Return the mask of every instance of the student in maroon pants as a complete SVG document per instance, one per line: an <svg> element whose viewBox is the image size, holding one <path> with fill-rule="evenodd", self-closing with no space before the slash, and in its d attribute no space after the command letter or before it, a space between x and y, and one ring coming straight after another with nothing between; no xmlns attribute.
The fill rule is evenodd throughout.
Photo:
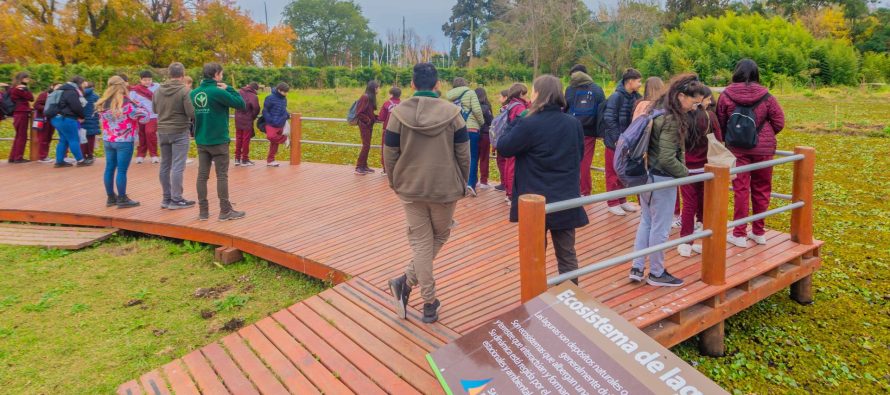
<svg viewBox="0 0 890 395"><path fill-rule="evenodd" d="M260 88L257 82L252 82L238 90L244 100L246 105L245 109L235 111L236 144L235 149L235 166L253 166L254 164L249 158L251 138L254 136L254 123L261 111L256 91Z"/></svg>
<svg viewBox="0 0 890 395"><path fill-rule="evenodd" d="M44 113L45 106L49 95L62 84L55 82L46 90L42 92L38 95L34 105L34 120L33 127L37 133L38 141L39 162L44 163L53 163L55 159L48 157L50 145L55 131L50 119L46 119Z"/></svg>
<svg viewBox="0 0 890 395"><path fill-rule="evenodd" d="M386 175L386 170L383 155L385 141L386 129L391 113L401 101L401 89L395 86L394 86L389 90L390 98L381 106L381 110L378 119L382 123L381 144L381 165L383 169L383 174Z"/></svg>
<svg viewBox="0 0 890 395"><path fill-rule="evenodd" d="M288 137L284 128L289 118L289 114L287 108L287 94L289 91L289 85L281 81L269 96L265 99L262 112L265 123L266 135L270 145L267 157L267 167L280 167L279 163L274 160L277 153L279 145L287 143Z"/></svg>
<svg viewBox="0 0 890 395"><path fill-rule="evenodd" d="M31 109L30 104L35 98L28 88L30 81L30 75L26 72L19 72L15 76L9 89L8 94L15 105L13 115L13 123L15 132L15 136L9 156L9 163L26 163L30 161L24 158L24 152L28 138L29 120Z"/></svg>
<svg viewBox="0 0 890 395"><path fill-rule="evenodd" d="M378 118L375 112L377 108L376 103L376 96L378 91L379 85L378 81L373 80L368 82L365 92L360 98L356 106L356 116L361 137L362 143L362 147L356 163L355 174L360 175L364 175L374 173L374 170L370 169L367 162L372 138L373 127Z"/></svg>

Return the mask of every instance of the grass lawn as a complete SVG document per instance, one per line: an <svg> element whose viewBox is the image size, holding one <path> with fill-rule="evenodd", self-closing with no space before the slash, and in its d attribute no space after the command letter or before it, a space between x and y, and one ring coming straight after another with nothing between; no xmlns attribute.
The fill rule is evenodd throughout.
<svg viewBox="0 0 890 395"><path fill-rule="evenodd" d="M224 335L223 323L240 316L248 323L323 289L323 284L281 268L252 259L220 269L211 263L212 253L190 243L181 244L159 239L118 237L99 246L67 255L34 248L0 247L0 258L5 271L0 283L0 393L85 393L108 392L123 382ZM890 391L890 257L890 132L890 93L831 88L814 91L774 92L786 110L789 129L779 135L780 148L789 149L798 144L817 148L816 237L827 242L822 251L823 267L815 276L815 305L799 306L782 293L769 298L727 321L727 357L721 358L699 357L693 340L679 345L672 350L724 387L738 394L831 393L881 393ZM290 93L290 108L307 116L343 118L350 104L361 94L360 88L329 90L304 90ZM304 140L360 142L354 125L304 122ZM356 149L304 144L304 161L354 164ZM774 191L790 193L791 166L777 167ZM195 298L195 289L224 285L232 287L218 298ZM768 219L770 228L788 230L788 214ZM254 160L265 156L265 142L252 147ZM0 137L11 137L10 122L0 123ZM602 174L594 172L594 188L602 191ZM201 319L202 310L219 311L211 319ZM379 150L372 150L370 164L379 164ZM8 152L9 142L0 142L0 153ZM124 307L132 299L141 299L143 304ZM602 163L599 147L594 163ZM287 152L281 152L278 160L287 159ZM379 143L379 126L374 139Z"/></svg>

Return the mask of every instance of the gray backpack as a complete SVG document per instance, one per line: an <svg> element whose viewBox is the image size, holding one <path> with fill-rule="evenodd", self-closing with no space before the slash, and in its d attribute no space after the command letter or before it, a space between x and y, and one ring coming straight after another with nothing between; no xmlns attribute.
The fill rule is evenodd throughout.
<svg viewBox="0 0 890 395"><path fill-rule="evenodd" d="M60 106L61 96L63 91L58 89L49 94L44 108L44 116L47 121L59 114L60 110Z"/></svg>

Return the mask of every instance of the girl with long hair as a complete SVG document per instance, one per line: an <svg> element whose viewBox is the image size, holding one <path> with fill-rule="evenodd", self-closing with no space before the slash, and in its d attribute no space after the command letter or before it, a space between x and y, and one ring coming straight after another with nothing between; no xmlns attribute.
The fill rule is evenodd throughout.
<svg viewBox="0 0 890 395"><path fill-rule="evenodd" d="M701 105L706 92L706 87L695 74L682 74L673 78L667 93L657 102L654 108L664 110L664 114L653 119L650 140L647 154L651 182L657 183L687 176L688 172L685 163L686 140L692 127L692 121L689 114ZM666 242L669 236L677 194L677 188L667 188L640 195L641 210L642 214L633 248L637 251ZM683 280L673 276L664 268L664 251L658 251L643 257L634 259L629 278L634 281L642 281L644 277L645 262L648 256L650 269L646 280L649 285L677 287L684 284Z"/></svg>
<svg viewBox="0 0 890 395"><path fill-rule="evenodd" d="M368 167L367 161L370 150L370 146L372 138L373 127L378 118L376 113L377 107L377 93L379 88L379 84L376 80L372 80L367 83L365 91L357 103L356 108L356 117L362 141L362 146L356 163L355 174L362 175L374 173L374 171Z"/></svg>
<svg viewBox="0 0 890 395"><path fill-rule="evenodd" d="M531 103L527 100L528 89L524 84L518 83L514 83L508 90L507 96L502 111L508 111L508 123L507 130L509 130L526 111ZM515 159L509 156L504 158L503 170L501 174L501 181L506 194L506 201L508 205L512 204L512 198L514 195L513 181L515 166ZM499 160L503 156L499 150L498 155Z"/></svg>
<svg viewBox="0 0 890 395"><path fill-rule="evenodd" d="M127 178L127 172L133 155L134 145L140 124L148 123L150 115L147 109L136 105L129 99L127 83L121 78L113 75L107 82L107 87L102 96L95 104L102 130L104 149L106 156L106 165L104 175L104 183L107 195L106 207L126 208L138 206L139 202L131 200L126 194ZM114 192L117 185L117 193Z"/></svg>
<svg viewBox="0 0 890 395"><path fill-rule="evenodd" d="M518 197L523 194L539 194L546 197L547 202L555 202L581 197L579 181L581 169L581 159L584 153L584 132L580 121L573 116L562 111L566 104L562 85L558 78L551 75L544 75L535 79L531 96L532 102L525 117L516 121L515 125L498 138L497 147L499 154L515 159L515 175L510 216L512 222L518 222ZM545 225L551 236L560 274L572 271L579 267L575 251L575 229L589 223L584 208L578 208L547 214Z"/></svg>

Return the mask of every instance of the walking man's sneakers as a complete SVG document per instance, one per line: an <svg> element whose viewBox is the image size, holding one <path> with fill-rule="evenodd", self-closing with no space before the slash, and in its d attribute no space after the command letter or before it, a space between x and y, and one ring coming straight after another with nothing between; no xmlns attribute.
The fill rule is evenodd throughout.
<svg viewBox="0 0 890 395"><path fill-rule="evenodd" d="M407 319L407 306L411 289L407 284L407 279L405 275L389 280L389 285L394 299L394 303L398 316L404 319Z"/></svg>
<svg viewBox="0 0 890 395"><path fill-rule="evenodd" d="M433 303L425 303L423 309L423 313L422 322L429 324L436 322L438 319L438 310L440 306L440 302L437 298Z"/></svg>

